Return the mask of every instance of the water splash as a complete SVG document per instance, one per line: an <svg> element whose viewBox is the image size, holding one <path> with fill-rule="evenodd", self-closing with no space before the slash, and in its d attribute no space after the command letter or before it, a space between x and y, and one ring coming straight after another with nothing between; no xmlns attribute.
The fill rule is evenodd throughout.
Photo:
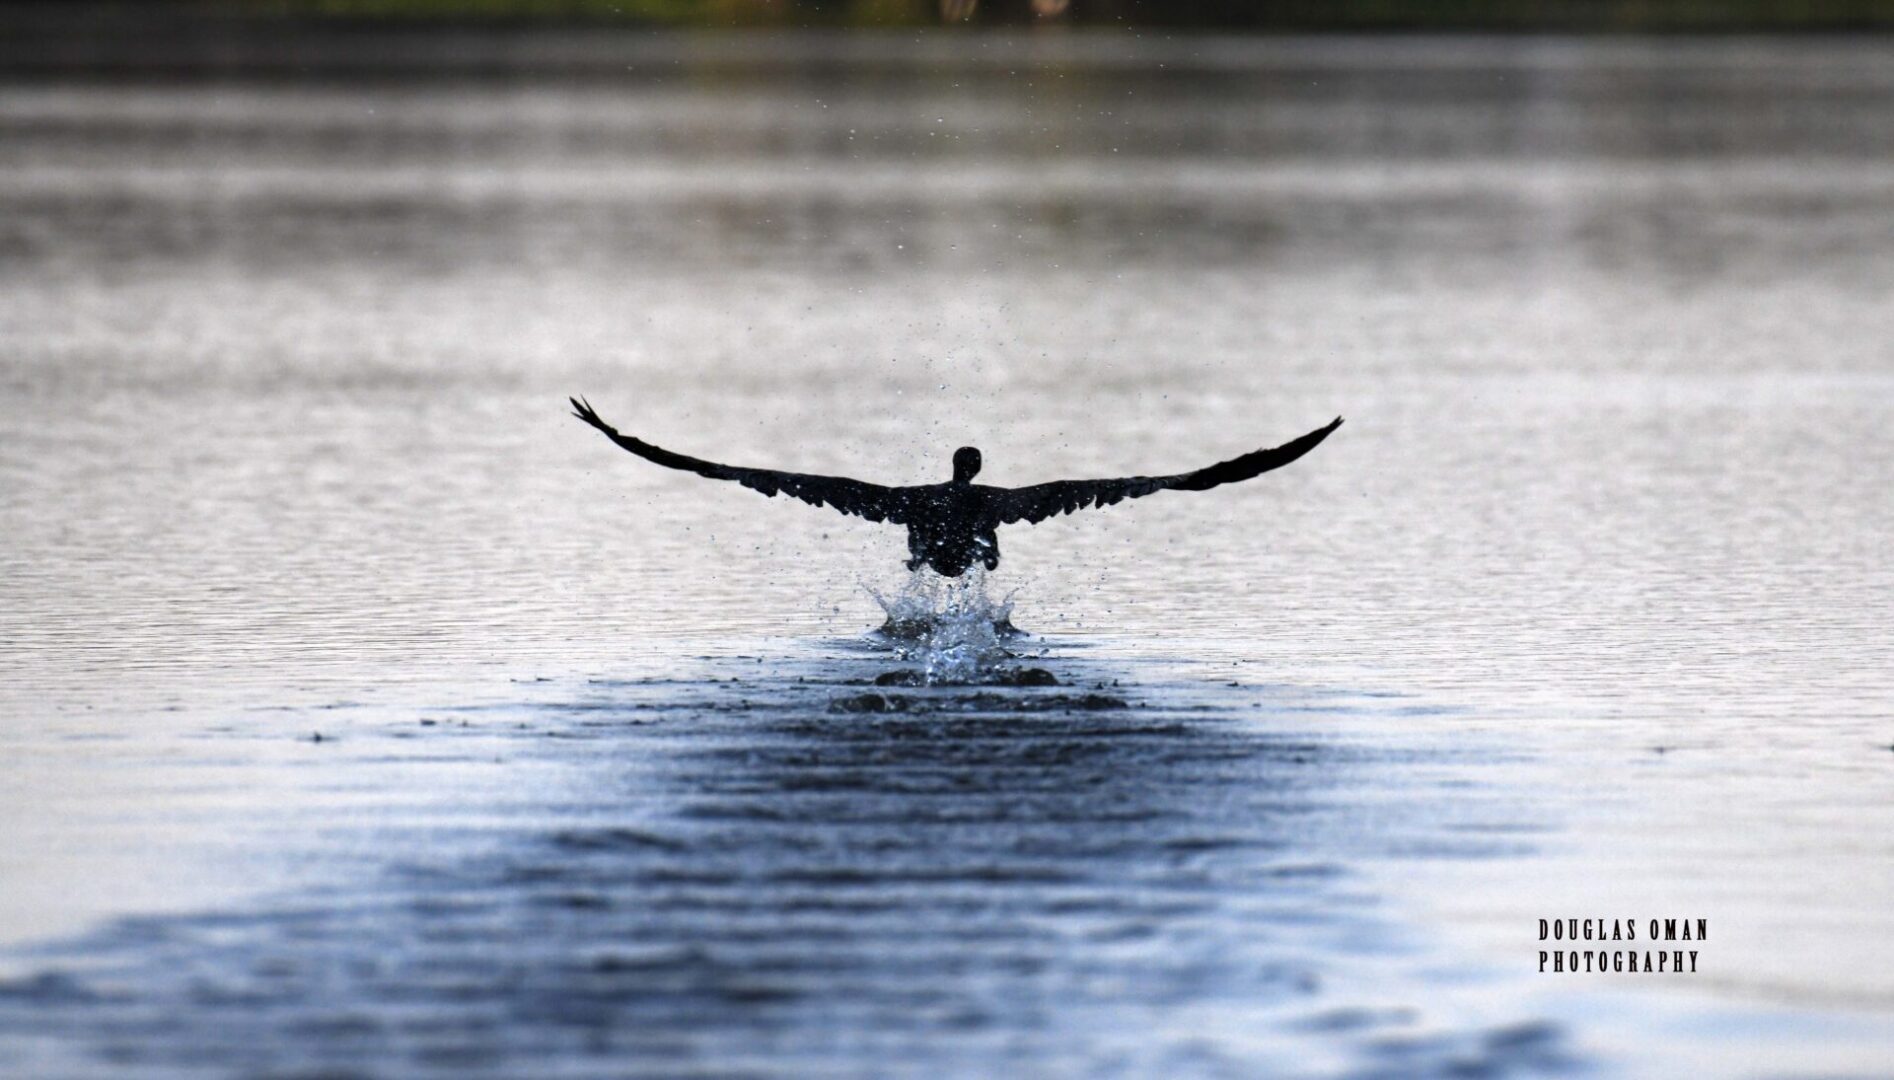
<svg viewBox="0 0 1894 1080"><path fill-rule="evenodd" d="M876 634L891 644L902 659L918 663L924 683L976 683L1011 654L1003 643L1022 634L1011 622L1012 593L996 600L987 595L985 570L976 568L959 577L947 579L924 567L911 573L898 592L891 597L865 586L884 611L887 619Z"/></svg>

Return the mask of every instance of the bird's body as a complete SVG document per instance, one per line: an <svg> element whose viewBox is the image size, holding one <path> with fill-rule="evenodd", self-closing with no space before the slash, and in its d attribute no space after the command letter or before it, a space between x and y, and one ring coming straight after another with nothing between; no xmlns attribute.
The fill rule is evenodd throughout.
<svg viewBox="0 0 1894 1080"><path fill-rule="evenodd" d="M815 505L827 505L844 513L907 526L911 570L926 564L944 576L958 577L977 563L990 570L999 566L998 526L1018 522L1032 523L1089 506L1103 506L1165 490L1201 490L1250 478L1290 463L1310 451L1342 423L1340 418L1283 446L1256 451L1192 472L1164 476L1052 482L1014 489L971 483L981 467L980 451L964 446L954 454L954 479L945 483L894 487L843 478L723 465L678 454L622 434L601 419L583 399L571 399L576 416L607 435L622 448L658 464L715 479L733 480L771 497L780 491Z"/></svg>
<svg viewBox="0 0 1894 1080"><path fill-rule="evenodd" d="M978 562L990 570L998 567L1000 556L996 531L999 523L993 512L994 494L1005 489L953 482L916 488L913 503L916 509L907 523L911 570L925 564L946 576L958 576Z"/></svg>

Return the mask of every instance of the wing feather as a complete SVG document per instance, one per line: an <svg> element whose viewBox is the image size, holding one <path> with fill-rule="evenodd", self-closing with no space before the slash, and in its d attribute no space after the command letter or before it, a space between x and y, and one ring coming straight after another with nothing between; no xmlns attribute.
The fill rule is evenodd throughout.
<svg viewBox="0 0 1894 1080"><path fill-rule="evenodd" d="M1013 489L997 489L994 507L999 523L1032 522L1094 506L1102 507L1165 490L1198 491L1245 480L1286 465L1311 451L1343 422L1339 417L1329 424L1278 447L1257 450L1195 471L1167 476L1137 476L1112 479L1059 481Z"/></svg>
<svg viewBox="0 0 1894 1080"><path fill-rule="evenodd" d="M907 505L906 489L879 485L844 477L835 477L725 465L676 453L621 433L602 419L583 398L570 398L575 416L602 432L623 449L665 467L691 472L707 478L733 481L771 498L780 492L815 506L827 505L840 512L874 521L905 522Z"/></svg>

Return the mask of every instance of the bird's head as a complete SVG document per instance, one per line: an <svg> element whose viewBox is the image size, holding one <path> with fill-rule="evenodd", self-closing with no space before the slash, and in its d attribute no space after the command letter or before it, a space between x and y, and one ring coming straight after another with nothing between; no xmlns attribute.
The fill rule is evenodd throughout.
<svg viewBox="0 0 1894 1080"><path fill-rule="evenodd" d="M982 466L981 452L975 447L961 447L953 454L954 479L955 483L968 483L978 474Z"/></svg>

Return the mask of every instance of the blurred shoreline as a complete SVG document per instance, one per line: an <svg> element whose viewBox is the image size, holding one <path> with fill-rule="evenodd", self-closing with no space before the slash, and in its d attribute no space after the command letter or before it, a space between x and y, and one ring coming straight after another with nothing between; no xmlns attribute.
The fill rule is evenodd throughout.
<svg viewBox="0 0 1894 1080"><path fill-rule="evenodd" d="M1077 65L1092 73L1117 69L1248 70L1260 55L1279 53L1278 63L1325 62L1403 40L1427 45L1403 57L1426 68L1479 69L1530 44L1540 62L1558 60L1542 50L1620 51L1687 67L1695 57L1726 61L1729 51L1811 48L1828 55L1880 56L1894 38L1884 33L1799 32L1790 34L1712 33L1667 34L1591 33L1569 27L1535 34L1449 27L1414 34L1386 28L1357 32L1253 26L1216 34L1190 28L1109 29L1095 26L948 28L843 27L830 24L720 27L689 23L588 22L565 19L497 20L274 17L77 7L57 13L0 4L0 81L29 82L45 79L162 80L242 79L351 80L507 79L525 74L555 73L564 79L605 82L632 81L685 69L698 74L758 77L844 65L853 75L991 72L1001 75L1020 65ZM968 51L970 33L981 45Z"/></svg>
<svg viewBox="0 0 1894 1080"><path fill-rule="evenodd" d="M711 0L303 0L57 4L0 0L0 80L83 73L109 77L268 75L344 76L359 73L487 77L554 68L580 76L624 71L626 42L680 33L752 40L756 51L728 54L727 62L753 67L798 60L778 53L803 36L832 58L842 37L855 65L883 52L887 64L924 64L939 43L969 32L1031 42L1034 50L1072 47L1065 42L1166 39L1192 47L1230 37L1275 39L1458 36L1508 39L1567 36L1666 43L1754 36L1807 38L1831 44L1850 35L1883 42L1894 28L1894 2L1849 0L1791 5L1758 0L1656 4L1605 3L1582 0L1474 0L1434 5L1398 5L1365 0L1247 4L1203 0L1163 4L1134 0Z"/></svg>
<svg viewBox="0 0 1894 1080"><path fill-rule="evenodd" d="M85 27L108 23L209 27L220 25L275 26L358 22L436 25L601 24L714 28L1018 26L1258 32L1457 31L1628 33L1829 32L1894 28L1894 4L1884 0L1816 0L1791 4L1775 0L1689 0L1661 3L1627 3L1610 0L1458 0L1425 4L1395 4L1380 0L1277 0L1268 4L1235 0L149 0L142 2L49 3L44 0L0 0L0 26Z"/></svg>

